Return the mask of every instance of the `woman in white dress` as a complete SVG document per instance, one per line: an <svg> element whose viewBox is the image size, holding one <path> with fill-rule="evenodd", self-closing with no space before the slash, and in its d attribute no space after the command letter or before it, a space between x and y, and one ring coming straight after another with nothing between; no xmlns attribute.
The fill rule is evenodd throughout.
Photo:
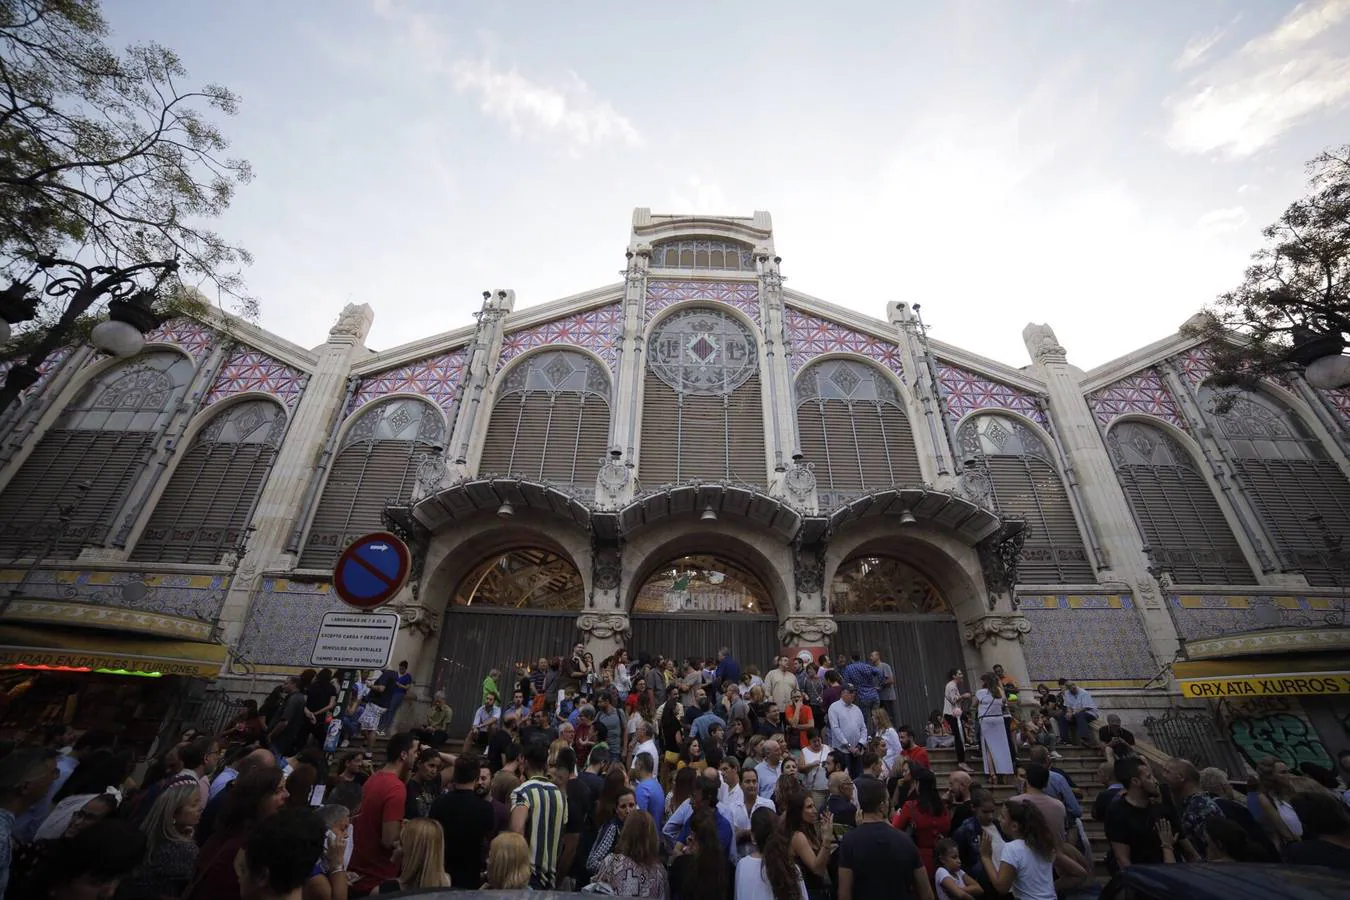
<svg viewBox="0 0 1350 900"><path fill-rule="evenodd" d="M992 778L992 784L1003 784L1006 777L1014 773L1011 750L1003 717L1006 703L997 677L990 672L981 677L982 688L976 694L977 719L980 731L984 772Z"/></svg>

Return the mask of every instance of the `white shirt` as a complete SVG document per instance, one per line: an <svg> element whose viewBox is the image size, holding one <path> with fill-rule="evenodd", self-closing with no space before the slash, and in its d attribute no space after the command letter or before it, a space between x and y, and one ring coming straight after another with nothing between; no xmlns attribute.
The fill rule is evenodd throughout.
<svg viewBox="0 0 1350 900"><path fill-rule="evenodd" d="M654 740L654 738L637 744L634 751L633 760L640 754L645 753L649 754L655 770L660 766L661 756Z"/></svg>
<svg viewBox="0 0 1350 900"><path fill-rule="evenodd" d="M897 731L893 728L887 728L881 735L886 747L884 763L888 773L894 771L895 764L902 751L901 743Z"/></svg>
<svg viewBox="0 0 1350 900"><path fill-rule="evenodd" d="M764 686L769 698L778 705L780 710L785 709L790 702L792 692L798 688L795 676L790 672L785 672L780 669L774 669L765 677Z"/></svg>
<svg viewBox="0 0 1350 900"><path fill-rule="evenodd" d="M943 882L949 878L956 880L958 884L963 886L975 883L973 879L962 871L952 872L944 867L939 867L934 878L936 900L951 900L951 896L943 888Z"/></svg>
<svg viewBox="0 0 1350 900"><path fill-rule="evenodd" d="M737 863L735 873L735 886L734 897L738 900L774 900L773 890L763 872L763 860L748 855ZM807 900L807 894L804 882L799 874L799 881L801 900Z"/></svg>
<svg viewBox="0 0 1350 900"><path fill-rule="evenodd" d="M809 745L801 750L803 766L818 763L816 767L803 774L804 787L808 790L827 790L828 780L825 770L824 762L828 757L831 748L823 745L818 753L812 750Z"/></svg>
<svg viewBox="0 0 1350 900"><path fill-rule="evenodd" d="M494 705L493 709L489 711L480 706L476 711L472 725L473 728L479 729L483 728L490 719L500 721L501 717L501 708Z"/></svg>
<svg viewBox="0 0 1350 900"><path fill-rule="evenodd" d="M761 808L765 808L776 814L776 807L769 799L757 796L751 810L747 812L742 794L737 796L735 802L728 800L719 804L718 810L730 823L735 830L750 830L753 812ZM754 844L752 840L736 841L736 849L738 856L743 857L747 856L754 851Z"/></svg>
<svg viewBox="0 0 1350 900"><path fill-rule="evenodd" d="M1053 859L1043 859L1035 854L1022 839L1006 842L997 858L1000 864L1010 864L1016 868L1017 875L1012 887L1012 893L1017 900L1056 900L1054 881Z"/></svg>
<svg viewBox="0 0 1350 900"><path fill-rule="evenodd" d="M962 711L959 705L960 697L963 692L956 684L954 680L948 682L944 690L943 716L953 716L959 719L962 715Z"/></svg>
<svg viewBox="0 0 1350 900"><path fill-rule="evenodd" d="M834 748L846 752L853 752L851 748L856 745L865 745L867 738L867 727L861 708L854 704L847 704L841 699L832 704L827 712L831 741Z"/></svg>
<svg viewBox="0 0 1350 900"><path fill-rule="evenodd" d="M995 824L991 823L990 825L982 827L983 836L982 840L989 841L991 848L991 858L995 860L1000 859L1005 842L1000 832Z"/></svg>

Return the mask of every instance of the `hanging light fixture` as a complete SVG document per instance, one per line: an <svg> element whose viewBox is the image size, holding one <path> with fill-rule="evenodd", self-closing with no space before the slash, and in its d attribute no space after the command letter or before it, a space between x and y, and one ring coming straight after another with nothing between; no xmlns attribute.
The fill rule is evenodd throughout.
<svg viewBox="0 0 1350 900"><path fill-rule="evenodd" d="M514 516L514 510L513 506L509 500L504 500L497 510L497 515L501 518L508 519Z"/></svg>
<svg viewBox="0 0 1350 900"><path fill-rule="evenodd" d="M717 512L713 508L712 503L709 501L705 506L700 516L700 521L709 522L714 522L718 520Z"/></svg>
<svg viewBox="0 0 1350 900"><path fill-rule="evenodd" d="M910 509L906 508L902 512L899 519L899 524L903 527L909 527L917 524L917 520L916 518Z"/></svg>
<svg viewBox="0 0 1350 900"><path fill-rule="evenodd" d="M90 334L90 341L100 350L116 357L129 357L140 353L145 343L144 335L161 324L162 319L152 308L157 298L155 292L149 289L138 291L128 297L118 297L108 302L109 318L95 327Z"/></svg>

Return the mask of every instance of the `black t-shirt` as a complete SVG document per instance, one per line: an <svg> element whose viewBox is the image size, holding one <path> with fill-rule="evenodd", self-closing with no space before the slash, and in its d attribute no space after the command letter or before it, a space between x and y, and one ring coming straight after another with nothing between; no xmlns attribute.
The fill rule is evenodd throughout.
<svg viewBox="0 0 1350 900"><path fill-rule="evenodd" d="M576 779L580 781L587 787L591 794L591 796L597 800L603 791L605 783L605 778L599 774L588 771L581 772Z"/></svg>
<svg viewBox="0 0 1350 900"><path fill-rule="evenodd" d="M595 799L589 787L579 777L568 780L566 793L568 808L568 815L564 833L578 834L592 827Z"/></svg>
<svg viewBox="0 0 1350 900"><path fill-rule="evenodd" d="M1325 866L1345 871L1350 871L1350 849L1319 839L1312 839L1292 843L1285 848L1285 861L1294 865L1308 865Z"/></svg>
<svg viewBox="0 0 1350 900"><path fill-rule="evenodd" d="M835 824L853 827L856 823L856 807L847 799L832 793L827 799L826 804L827 810L831 813Z"/></svg>
<svg viewBox="0 0 1350 900"><path fill-rule="evenodd" d="M549 746L558 736L557 730L549 726L541 728L534 725L527 725L519 728L519 738L523 748L531 743L540 741Z"/></svg>
<svg viewBox="0 0 1350 900"><path fill-rule="evenodd" d="M275 744L284 750L289 750L305 732L310 723L304 713L305 707L305 695L297 691L287 697L276 720L278 724L284 721L285 725L275 738Z"/></svg>
<svg viewBox="0 0 1350 900"><path fill-rule="evenodd" d="M472 790L453 789L438 798L432 805L429 817L440 822L444 831L444 848L445 870L450 876L452 885L458 889L476 889L482 885L481 875L485 867L488 841L494 832L494 809L489 801L476 795Z"/></svg>
<svg viewBox="0 0 1350 900"><path fill-rule="evenodd" d="M1154 803L1142 808L1130 804L1123 793L1108 806L1105 822L1105 831L1108 842L1125 844L1129 847L1131 864L1159 864L1164 862L1162 844L1155 828L1164 811ZM1114 868L1114 852L1108 855L1109 868Z"/></svg>
<svg viewBox="0 0 1350 900"><path fill-rule="evenodd" d="M965 820L975 815L972 805L970 801L964 801L951 804L951 823L948 834L955 832Z"/></svg>
<svg viewBox="0 0 1350 900"><path fill-rule="evenodd" d="M504 755L511 743L515 739L510 731L504 728L498 728L488 742L486 753L488 759L489 767L494 773L501 770L503 766Z"/></svg>
<svg viewBox="0 0 1350 900"><path fill-rule="evenodd" d="M338 690L336 685L330 681L321 683L317 681L310 686L306 696L306 708L311 711L316 712L324 708L328 703L336 698Z"/></svg>
<svg viewBox="0 0 1350 900"><path fill-rule="evenodd" d="M1095 798L1093 806L1093 820L1104 822L1110 806L1121 793L1121 789L1117 787L1108 787L1100 791Z"/></svg>
<svg viewBox="0 0 1350 900"><path fill-rule="evenodd" d="M844 835L840 842L839 868L853 871L853 900L901 900L914 897L915 870L922 870L922 864L915 844L908 836L884 822L871 822L860 825Z"/></svg>

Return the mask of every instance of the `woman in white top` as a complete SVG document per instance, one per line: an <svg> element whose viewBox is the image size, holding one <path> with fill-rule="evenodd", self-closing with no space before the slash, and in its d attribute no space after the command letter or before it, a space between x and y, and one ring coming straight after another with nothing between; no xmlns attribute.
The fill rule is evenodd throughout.
<svg viewBox="0 0 1350 900"><path fill-rule="evenodd" d="M807 900L806 887L799 870L791 855L789 845L777 826L777 815L768 808L756 809L752 818L751 829L756 848L752 854L740 860L736 865L734 897L738 900Z"/></svg>
<svg viewBox="0 0 1350 900"><path fill-rule="evenodd" d="M1014 770L1007 728L1004 723L1005 702L1002 689L995 675L987 673L981 678L982 686L976 695L976 706L985 774L992 776L992 784L1005 784L1004 778L1013 774Z"/></svg>
<svg viewBox="0 0 1350 900"><path fill-rule="evenodd" d="M982 863L996 893L1003 894L1011 892L1015 900L1056 900L1055 865L1057 861L1065 872L1079 879L1088 873L1074 860L1059 852L1059 840L1040 811L1028 801L1005 802L1002 815L1002 830L1010 839L1003 845L999 859L995 861L990 843L981 839L979 849Z"/></svg>
<svg viewBox="0 0 1350 900"><path fill-rule="evenodd" d="M873 710L872 717L873 733L884 741L885 745L884 767L888 774L893 772L897 760L902 752L901 743L896 730L893 726L886 710L879 705Z"/></svg>
<svg viewBox="0 0 1350 900"><path fill-rule="evenodd" d="M825 808L828 792L828 782L825 764L831 749L823 744L820 733L815 727L807 730L808 744L801 750L801 761L799 767L799 775L806 790L811 793L819 810Z"/></svg>

